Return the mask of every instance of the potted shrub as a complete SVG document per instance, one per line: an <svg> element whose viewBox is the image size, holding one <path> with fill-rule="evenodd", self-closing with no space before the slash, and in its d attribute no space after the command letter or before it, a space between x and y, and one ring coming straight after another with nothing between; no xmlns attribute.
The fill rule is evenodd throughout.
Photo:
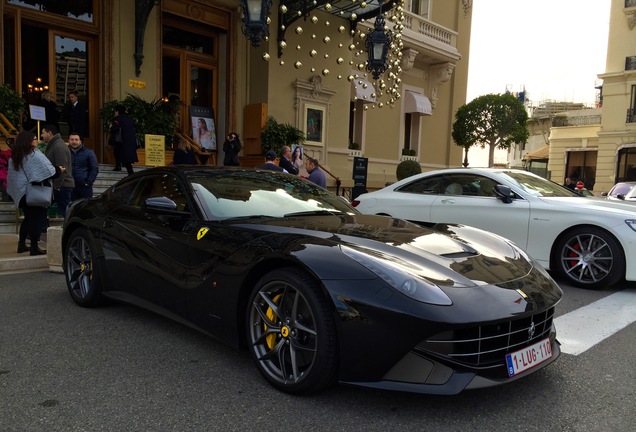
<svg viewBox="0 0 636 432"><path fill-rule="evenodd" d="M280 154L281 148L285 145L290 146L303 144L305 141L305 135L303 131L290 124L282 123L278 123L273 117L269 116L265 125L261 132L262 153L264 154L269 150L274 150L278 156Z"/></svg>
<svg viewBox="0 0 636 432"><path fill-rule="evenodd" d="M396 170L396 176L398 181L411 176L418 174L422 172L420 164L414 160L406 160L399 163Z"/></svg>
<svg viewBox="0 0 636 432"><path fill-rule="evenodd" d="M138 147L144 147L144 134L162 135L165 136L166 150L172 150L173 137L176 130L176 118L173 113L171 102L167 102L161 99L151 101L147 101L136 95L129 94L123 101L114 100L105 103L100 111L100 117L105 131L109 133L114 117L114 110L117 105L123 105L126 109L127 114L133 121L136 127Z"/></svg>
<svg viewBox="0 0 636 432"><path fill-rule="evenodd" d="M415 149L409 149L403 148L402 151L402 155L405 156L416 156L416 154L417 154Z"/></svg>
<svg viewBox="0 0 636 432"><path fill-rule="evenodd" d="M2 113L13 126L17 128L21 123L21 119L25 106L25 102L19 93L12 89L10 85L6 84L0 84L0 113ZM17 130L8 130L9 134L13 135L17 134ZM5 135L0 129L0 137ZM9 125L4 124L5 128Z"/></svg>

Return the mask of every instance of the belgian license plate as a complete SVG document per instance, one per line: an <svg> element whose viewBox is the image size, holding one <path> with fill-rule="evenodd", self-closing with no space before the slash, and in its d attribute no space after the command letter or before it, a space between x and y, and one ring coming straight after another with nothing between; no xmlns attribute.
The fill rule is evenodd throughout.
<svg viewBox="0 0 636 432"><path fill-rule="evenodd" d="M508 369L508 373L510 377L532 368L549 359L552 357L551 345L548 337L532 345L510 354L506 355L506 360Z"/></svg>

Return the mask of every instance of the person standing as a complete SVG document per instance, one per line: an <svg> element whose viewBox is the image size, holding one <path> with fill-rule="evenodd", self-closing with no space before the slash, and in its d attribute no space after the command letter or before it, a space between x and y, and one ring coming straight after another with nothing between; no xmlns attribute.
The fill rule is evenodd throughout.
<svg viewBox="0 0 636 432"><path fill-rule="evenodd" d="M128 175L133 174L132 164L138 161L136 150L137 149L136 140L136 132L134 123L131 118L126 115L126 111L124 105L117 105L115 108L115 115L111 129L111 134L116 135L120 132L121 139L121 143L116 143L114 147L116 163L115 171L121 171L121 165L126 168Z"/></svg>
<svg viewBox="0 0 636 432"><path fill-rule="evenodd" d="M43 255L47 252L40 249L38 243L42 232L41 228L47 214L47 207L30 206L26 202L27 183L38 183L48 181L60 173L62 169L54 167L46 156L37 149L38 140L34 132L23 131L16 138L12 146L12 155L9 161L7 177L7 191L14 201L15 205L23 211L24 218L20 227L17 252L22 253L30 250L30 256ZM30 247L27 247L26 242L27 236L30 240Z"/></svg>
<svg viewBox="0 0 636 432"><path fill-rule="evenodd" d="M223 145L224 157L224 166L240 166L239 156L238 155L242 148L238 134L233 132L228 135L226 140Z"/></svg>
<svg viewBox="0 0 636 432"><path fill-rule="evenodd" d="M173 159L173 165L178 165L182 164L191 165L196 165L197 161L195 153L190 143L188 143L185 139L181 138L179 140L178 147L175 149Z"/></svg>
<svg viewBox="0 0 636 432"><path fill-rule="evenodd" d="M281 149L281 155L279 163L279 166L285 169L289 173L294 175L298 175L299 171L297 167L292 164L290 160L291 154L291 148L285 145Z"/></svg>
<svg viewBox="0 0 636 432"><path fill-rule="evenodd" d="M72 193L75 184L73 176L70 151L68 147L62 139L59 132L55 126L46 124L42 129L42 140L46 143L45 154L53 166L65 167L64 173L53 180L54 195L54 199L62 216L65 216L66 208L71 201Z"/></svg>
<svg viewBox="0 0 636 432"><path fill-rule="evenodd" d="M320 169L318 161L314 158L307 156L306 159L305 166L309 175L307 179L312 182L326 189L326 177L324 172Z"/></svg>
<svg viewBox="0 0 636 432"><path fill-rule="evenodd" d="M82 102L79 101L79 93L76 91L72 91L67 94L69 100L65 105L62 113L62 117L68 124L69 132L75 132L79 134L83 137L87 136L88 127L87 123L88 117L88 113L86 105Z"/></svg>
<svg viewBox="0 0 636 432"><path fill-rule="evenodd" d="M566 178L563 186L571 190L574 190L575 188L574 182L573 184L571 180L568 176L568 178Z"/></svg>
<svg viewBox="0 0 636 432"><path fill-rule="evenodd" d="M275 150L268 150L265 155L265 160L266 160L265 164L257 166L256 169L260 169L278 171L288 173L285 169L275 164L276 154Z"/></svg>
<svg viewBox="0 0 636 432"><path fill-rule="evenodd" d="M40 106L44 107L45 113L46 123L54 125L59 131L59 120L60 114L57 108L57 104L53 99L53 97L50 91L44 91L41 95L41 99Z"/></svg>
<svg viewBox="0 0 636 432"><path fill-rule="evenodd" d="M91 198L93 195L93 184L98 174L99 168L96 156L93 150L84 146L82 143L80 135L72 132L69 136L69 145L71 154L72 170L75 186L72 192L72 200L83 198Z"/></svg>

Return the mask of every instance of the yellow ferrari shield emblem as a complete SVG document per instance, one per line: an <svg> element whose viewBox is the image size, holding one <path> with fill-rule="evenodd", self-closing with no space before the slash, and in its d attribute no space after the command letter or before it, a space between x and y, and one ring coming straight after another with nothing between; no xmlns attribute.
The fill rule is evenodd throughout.
<svg viewBox="0 0 636 432"><path fill-rule="evenodd" d="M204 237L209 230L209 228L202 228L198 231L197 236L197 240L199 240Z"/></svg>

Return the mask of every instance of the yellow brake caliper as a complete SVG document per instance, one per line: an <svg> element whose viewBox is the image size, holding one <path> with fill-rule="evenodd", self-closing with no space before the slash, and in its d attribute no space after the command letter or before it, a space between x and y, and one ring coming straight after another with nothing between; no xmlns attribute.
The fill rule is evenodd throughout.
<svg viewBox="0 0 636 432"><path fill-rule="evenodd" d="M276 335L277 334L273 333L266 336L266 340L267 346L272 350L276 343ZM275 314L272 308L268 308L266 314L267 317L270 321L275 322ZM278 305L278 302L282 296L282 293L273 298L273 302ZM264 331L267 331L267 326L264 324Z"/></svg>

